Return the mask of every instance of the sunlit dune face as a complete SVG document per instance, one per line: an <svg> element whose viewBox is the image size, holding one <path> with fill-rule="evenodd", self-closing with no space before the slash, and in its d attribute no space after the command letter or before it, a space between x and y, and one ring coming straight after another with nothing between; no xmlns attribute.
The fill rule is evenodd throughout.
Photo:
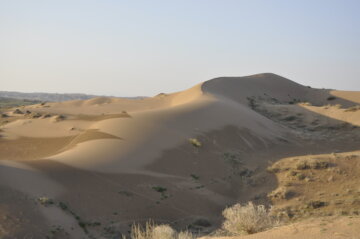
<svg viewBox="0 0 360 239"><path fill-rule="evenodd" d="M335 91L330 91L330 94L336 97L344 99L355 103L360 104L360 95L359 91L339 91L333 90Z"/></svg>
<svg viewBox="0 0 360 239"><path fill-rule="evenodd" d="M319 106L315 106L304 104L298 104L298 106L317 114L323 116L346 123L356 126L360 126L360 108L358 109L357 110L356 106L347 108L341 108L341 105L331 105Z"/></svg>

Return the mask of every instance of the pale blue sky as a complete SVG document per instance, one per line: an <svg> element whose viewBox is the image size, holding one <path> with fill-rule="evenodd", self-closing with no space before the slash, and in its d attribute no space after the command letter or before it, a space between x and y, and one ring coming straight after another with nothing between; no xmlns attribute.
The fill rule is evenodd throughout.
<svg viewBox="0 0 360 239"><path fill-rule="evenodd" d="M271 72L281 75L305 85L311 86L352 90L360 90L360 1L354 0L183 0L131 0L125 1L93 0L30 0L0 0L0 90L9 90L30 92L34 91L68 93L75 92L121 96L152 95L162 92L171 92L185 89L202 81L221 76L240 76L265 72Z"/></svg>

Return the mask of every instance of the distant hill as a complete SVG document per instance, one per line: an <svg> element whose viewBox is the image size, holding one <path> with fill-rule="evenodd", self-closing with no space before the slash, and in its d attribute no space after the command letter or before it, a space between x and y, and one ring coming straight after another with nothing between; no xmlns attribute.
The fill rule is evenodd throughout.
<svg viewBox="0 0 360 239"><path fill-rule="evenodd" d="M29 100L42 101L46 101L57 102L71 100L84 100L96 97L99 97L95 95L79 94L78 93L72 94L68 94L48 93L36 93L38 92L32 93L13 92L11 91L0 91L0 97L4 98L19 99L23 100L24 99Z"/></svg>
<svg viewBox="0 0 360 239"><path fill-rule="evenodd" d="M35 100L24 99L20 99L10 98L0 97L0 108L5 108L21 106L28 105L36 104L41 103L41 101Z"/></svg>
<svg viewBox="0 0 360 239"><path fill-rule="evenodd" d="M17 92L9 91L0 91L0 98L17 99L22 100L26 100L44 102L44 101L51 102L59 102L71 100L85 100L97 97L99 97L99 95L92 95L77 93L59 94L61 93L44 93L40 92L30 93ZM146 97L120 97L122 98L137 99L144 98Z"/></svg>

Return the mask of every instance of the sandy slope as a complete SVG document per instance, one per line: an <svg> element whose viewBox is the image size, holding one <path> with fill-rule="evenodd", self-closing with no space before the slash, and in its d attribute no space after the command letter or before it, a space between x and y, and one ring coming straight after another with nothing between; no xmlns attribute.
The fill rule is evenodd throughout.
<svg viewBox="0 0 360 239"><path fill-rule="evenodd" d="M213 79L181 92L169 94L160 94L154 97L134 100L127 99L97 98L87 100L40 104L19 108L24 114L20 114L13 109L3 112L10 117L0 118L0 160L20 161L40 173L42 178L60 185L63 190L57 195L45 186L41 192L34 191L38 174L29 174L27 191L23 191L14 184L11 175L3 174L6 186L32 201L44 194L58 202L65 202L77 213L88 220L101 222L104 227L88 229L93 233L105 237L109 226L118 230L127 232L129 223L153 218L160 222L170 222L178 228L191 224L196 218L207 218L213 226L205 230L212 230L221 223L220 212L225 206L240 201L257 200L261 203L268 202L265 195L277 187L275 177L265 171L270 160L276 161L280 158L315 153L329 153L335 150L346 151L357 149L360 135L357 129L337 127L329 131L329 127L347 122L350 126L359 125L359 110L348 112L336 106L322 106L340 104L346 108L356 105L360 97L358 92L346 92L314 89L306 87L274 74L261 74L247 77L225 77ZM38 219L42 235L47 234L46 230L52 223ZM189 138L196 138L203 144L198 149L189 143ZM27 217L42 218L42 213L37 212L39 205ZM295 121L287 121L282 118L294 115L300 118ZM153 189L160 186L166 189L163 194ZM310 102L312 105L298 105L297 102ZM8 165L2 164L0 169L7 171ZM316 127L311 124L317 119ZM330 95L337 98L329 100ZM17 235L23 235L20 230ZM329 141L330 136L335 140Z"/></svg>
<svg viewBox="0 0 360 239"><path fill-rule="evenodd" d="M309 219L305 221L299 222L292 224L278 227L268 231L255 234L251 235L232 237L205 237L201 239L271 239L303 239L307 238L316 239L355 239L359 238L360 229L358 226L360 223L360 217L339 217L321 218Z"/></svg>

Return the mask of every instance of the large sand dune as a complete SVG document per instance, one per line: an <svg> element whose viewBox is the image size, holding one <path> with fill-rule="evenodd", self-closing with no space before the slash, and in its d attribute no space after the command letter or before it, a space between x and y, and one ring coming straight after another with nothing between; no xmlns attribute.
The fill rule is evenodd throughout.
<svg viewBox="0 0 360 239"><path fill-rule="evenodd" d="M33 105L20 108L21 114L12 109L3 112L10 117L1 119L0 159L5 161L1 163L0 170L8 171L9 162L18 162L11 165L11 170L30 171L24 175L27 191L18 186L21 176L2 174L7 190L14 190L32 200L45 195L59 202L65 202L77 213L88 220L96 221L120 231L127 231L129 223L146 221L149 217L161 222L171 223L178 228L188 225L197 218L207 218L213 225L206 230L213 230L221 221L221 210L229 204L251 200L268 203L265 195L277 187L275 176L265 171L270 161L276 161L284 157L358 149L360 133L355 126L360 126L360 111L356 107L360 101L360 93L309 88L274 74L260 74L246 77L225 77L213 79L181 92L139 99L100 98ZM52 187L43 187L41 193L35 190L39 178L45 178L43 182L56 183L61 190L55 194ZM33 231L34 235L45 235L49 221L37 219L41 229ZM7 228L5 222L4 230L10 235L24 235L24 230ZM43 218L43 214L34 210L28 212L27 217ZM106 235L97 227L88 229L95 235ZM188 141L192 138L202 143L199 148ZM162 193L155 190L163 187Z"/></svg>

